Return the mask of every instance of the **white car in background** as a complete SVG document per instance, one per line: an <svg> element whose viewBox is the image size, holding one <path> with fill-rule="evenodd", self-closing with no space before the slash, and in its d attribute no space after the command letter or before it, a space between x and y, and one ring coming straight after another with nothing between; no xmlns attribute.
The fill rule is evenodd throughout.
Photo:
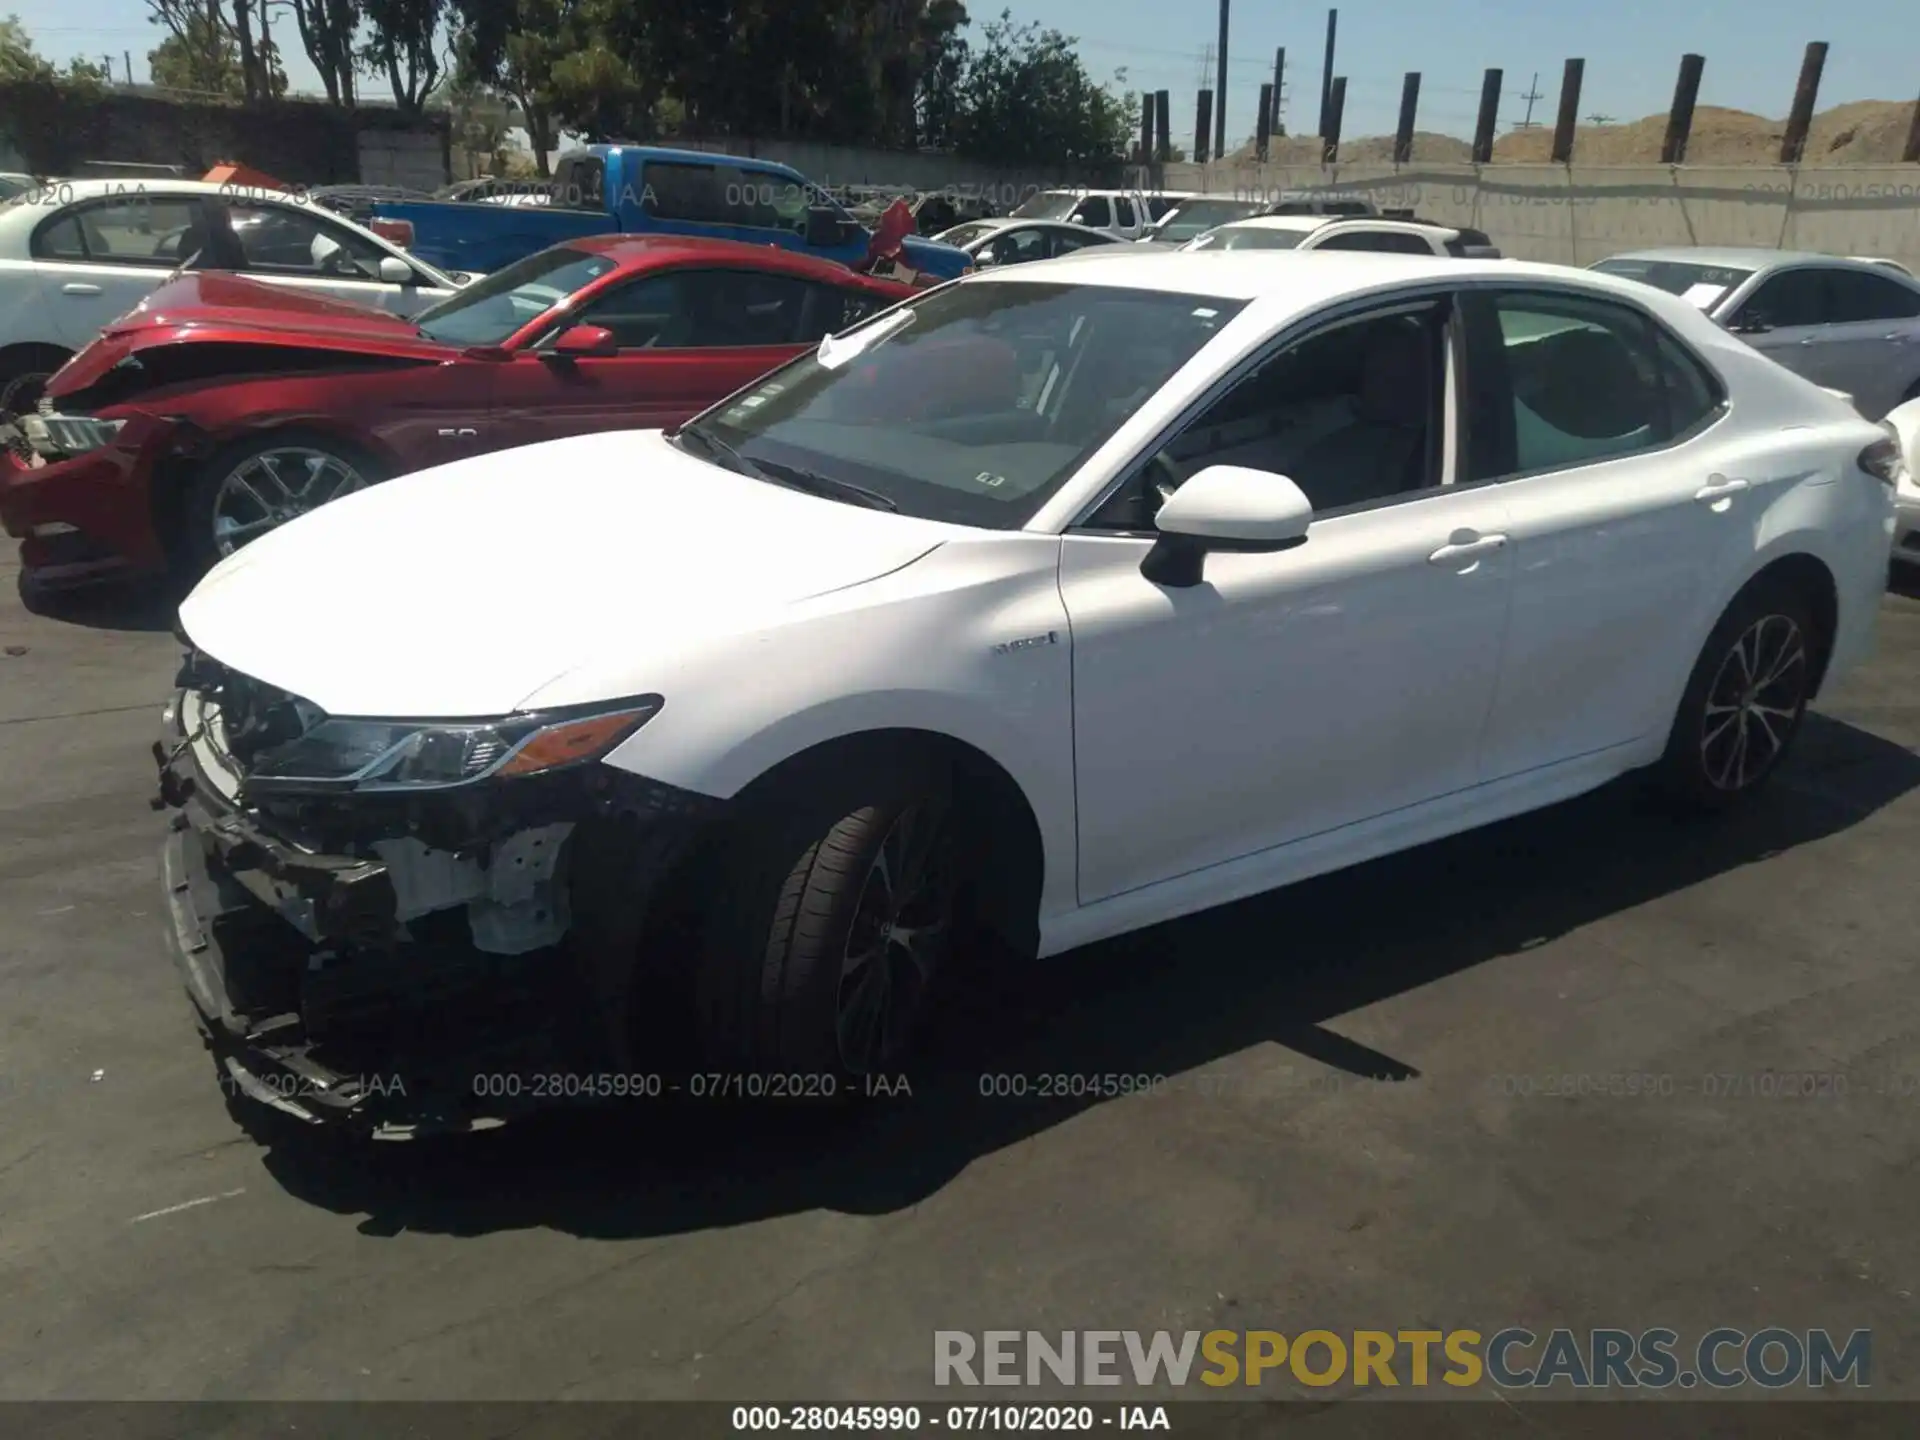
<svg viewBox="0 0 1920 1440"><path fill-rule="evenodd" d="M1863 415L1877 420L1907 400L1920 399L1920 283L1901 267L1883 260L1775 250L1705 247L1677 247L1621 253L1595 263L1592 270L1638 280L1682 297L1757 350L1817 384L1851 396Z"/></svg>
<svg viewBox="0 0 1920 1440"><path fill-rule="evenodd" d="M1897 507L1893 559L1910 566L1920 566L1920 398L1897 406L1888 416L1886 422L1900 441L1904 460L1903 472L1896 485Z"/></svg>
<svg viewBox="0 0 1920 1440"><path fill-rule="evenodd" d="M1137 252L1119 245L973 275L879 314L671 432L600 433L442 466L349 495L269 533L213 570L179 609L188 658L155 753L173 823L163 866L176 960L214 1050L241 1091L311 1118L402 1125L401 1107L438 1106L401 1037L431 1038L452 1088L435 1114L492 1123L452 1016L497 1013L530 1043L571 1035L577 1054L523 1063L584 1075L656 1070L683 1040L707 1069L837 1077L895 1070L941 969L990 937L1033 960L1564 800L1643 766L1700 808L1723 809L1761 787L1788 751L1808 702L1870 651L1886 576L1899 456L1887 430L1745 347L1675 296L1570 268L1432 257ZM514 975L544 986L560 1021L545 1027ZM341 575L351 573L351 605L380 624L343 623ZM404 1097L354 1081L371 1072L405 1077ZM591 516L591 525L529 525L535 514Z"/></svg>
<svg viewBox="0 0 1920 1440"><path fill-rule="evenodd" d="M968 254L977 268L988 268L1055 258L1094 247L1121 243L1111 233L1065 222L997 217L964 222L932 237L936 242L957 246Z"/></svg>
<svg viewBox="0 0 1920 1440"><path fill-rule="evenodd" d="M1500 254L1483 232L1416 221L1317 214L1263 215L1219 225L1189 240L1181 248L1188 251L1241 250L1355 251L1494 259Z"/></svg>
<svg viewBox="0 0 1920 1440"><path fill-rule="evenodd" d="M451 277L323 206L258 189L184 180L115 179L55 181L0 204L0 415L30 410L41 384L106 325L129 311L183 265L235 271L257 280L408 315L454 293L469 277Z"/></svg>
<svg viewBox="0 0 1920 1440"><path fill-rule="evenodd" d="M1010 218L1058 221L1103 231L1118 239L1139 240L1156 221L1181 202L1194 197L1185 193L1068 189L1040 191L1025 200L1011 212Z"/></svg>

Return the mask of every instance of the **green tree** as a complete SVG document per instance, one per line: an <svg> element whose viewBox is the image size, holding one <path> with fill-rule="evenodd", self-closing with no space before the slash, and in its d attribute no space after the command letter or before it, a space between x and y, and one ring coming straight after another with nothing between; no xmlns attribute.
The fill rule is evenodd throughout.
<svg viewBox="0 0 1920 1440"><path fill-rule="evenodd" d="M362 12L368 25L368 36L359 49L359 60L368 73L387 76L395 104L403 115L416 116L422 113L426 98L439 82L448 64L444 49L444 22L448 17L448 0L362 0Z"/></svg>
<svg viewBox="0 0 1920 1440"><path fill-rule="evenodd" d="M954 148L959 154L986 162L1012 165L1105 163L1126 155L1137 114L1133 101L1092 80L1074 48L1076 39L1033 24L1017 27L1006 11L983 27L983 44L970 54L961 91L963 106L954 126Z"/></svg>
<svg viewBox="0 0 1920 1440"><path fill-rule="evenodd" d="M356 102L356 40L362 20L359 0L290 0L302 46L321 78L330 102L350 107Z"/></svg>
<svg viewBox="0 0 1920 1440"><path fill-rule="evenodd" d="M111 82L111 75L104 66L80 59L71 60L62 69L38 54L31 38L16 15L10 14L0 21L0 83L43 83L64 82L77 87L97 87Z"/></svg>

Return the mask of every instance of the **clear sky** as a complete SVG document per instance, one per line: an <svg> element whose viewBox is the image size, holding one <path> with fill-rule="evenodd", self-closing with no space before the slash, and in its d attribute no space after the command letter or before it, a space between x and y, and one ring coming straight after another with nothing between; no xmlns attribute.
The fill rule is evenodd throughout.
<svg viewBox="0 0 1920 1440"><path fill-rule="evenodd" d="M1358 0L1340 7L1336 71L1349 76L1345 133L1350 137L1393 130L1404 71L1422 71L1421 129L1470 134L1484 68L1497 65L1507 73L1500 119L1503 129L1525 118L1527 90L1538 89L1533 121L1552 123L1563 59L1577 55L1587 60L1582 112L1629 120L1667 108L1680 55L1691 50L1707 57L1700 102L1784 116L1806 42L1820 38L1831 43L1820 106L1861 99L1912 100L1920 89L1920 0L1832 0L1818 6L1774 0ZM1127 89L1169 89L1175 141L1189 138L1205 54L1218 33L1217 0L980 0L972 6L976 29L1005 3L1016 15L1076 35L1088 67L1102 80L1124 67ZM1327 7L1282 0L1232 0L1227 128L1235 141L1252 135L1259 83L1270 78L1277 45L1289 48L1288 128L1310 131L1318 104ZM59 60L75 54L112 55L117 75L130 51L135 78L145 80L145 54L163 33L147 22L143 0L0 0L0 13L14 8L43 54ZM317 78L298 48L291 13L276 5L276 31L289 55L294 89L319 91Z"/></svg>

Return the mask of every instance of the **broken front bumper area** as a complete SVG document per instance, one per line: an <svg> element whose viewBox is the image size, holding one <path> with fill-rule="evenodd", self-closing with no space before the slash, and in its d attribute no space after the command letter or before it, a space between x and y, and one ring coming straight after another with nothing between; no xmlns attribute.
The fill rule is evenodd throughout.
<svg viewBox="0 0 1920 1440"><path fill-rule="evenodd" d="M717 808L718 803L600 766L499 788L458 819L430 818L427 832L478 825L494 833L571 823L562 873L572 901L573 929L557 944L515 955L478 949L460 907L419 916L404 911L394 871L365 845L294 843L275 822L230 800L210 781L182 727L178 697L154 752L160 775L154 807L172 812L161 858L169 947L226 1090L308 1124L341 1126L383 1140L486 1129L538 1107L637 1094L634 1013L653 999L640 993L638 942L652 892ZM389 811L377 819L383 832L421 822ZM329 801L335 827L350 800Z"/></svg>

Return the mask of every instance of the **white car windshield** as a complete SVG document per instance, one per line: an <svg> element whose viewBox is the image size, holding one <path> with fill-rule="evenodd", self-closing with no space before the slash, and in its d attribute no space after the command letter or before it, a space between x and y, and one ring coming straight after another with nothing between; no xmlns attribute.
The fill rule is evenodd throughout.
<svg viewBox="0 0 1920 1440"><path fill-rule="evenodd" d="M805 355L683 428L690 450L770 479L830 494L836 489L921 518L1010 530L1024 524L1086 459L1244 306L1244 301L1116 287L1004 281L971 281L942 288L839 339L828 355Z"/></svg>
<svg viewBox="0 0 1920 1440"><path fill-rule="evenodd" d="M1209 231L1192 240L1184 248L1188 250L1233 250L1244 249L1283 250L1297 248L1311 231L1252 225L1225 225Z"/></svg>
<svg viewBox="0 0 1920 1440"><path fill-rule="evenodd" d="M615 261L605 255L559 246L539 252L468 286L416 316L415 324L425 337L442 343L465 346L498 346L549 309L615 268Z"/></svg>

